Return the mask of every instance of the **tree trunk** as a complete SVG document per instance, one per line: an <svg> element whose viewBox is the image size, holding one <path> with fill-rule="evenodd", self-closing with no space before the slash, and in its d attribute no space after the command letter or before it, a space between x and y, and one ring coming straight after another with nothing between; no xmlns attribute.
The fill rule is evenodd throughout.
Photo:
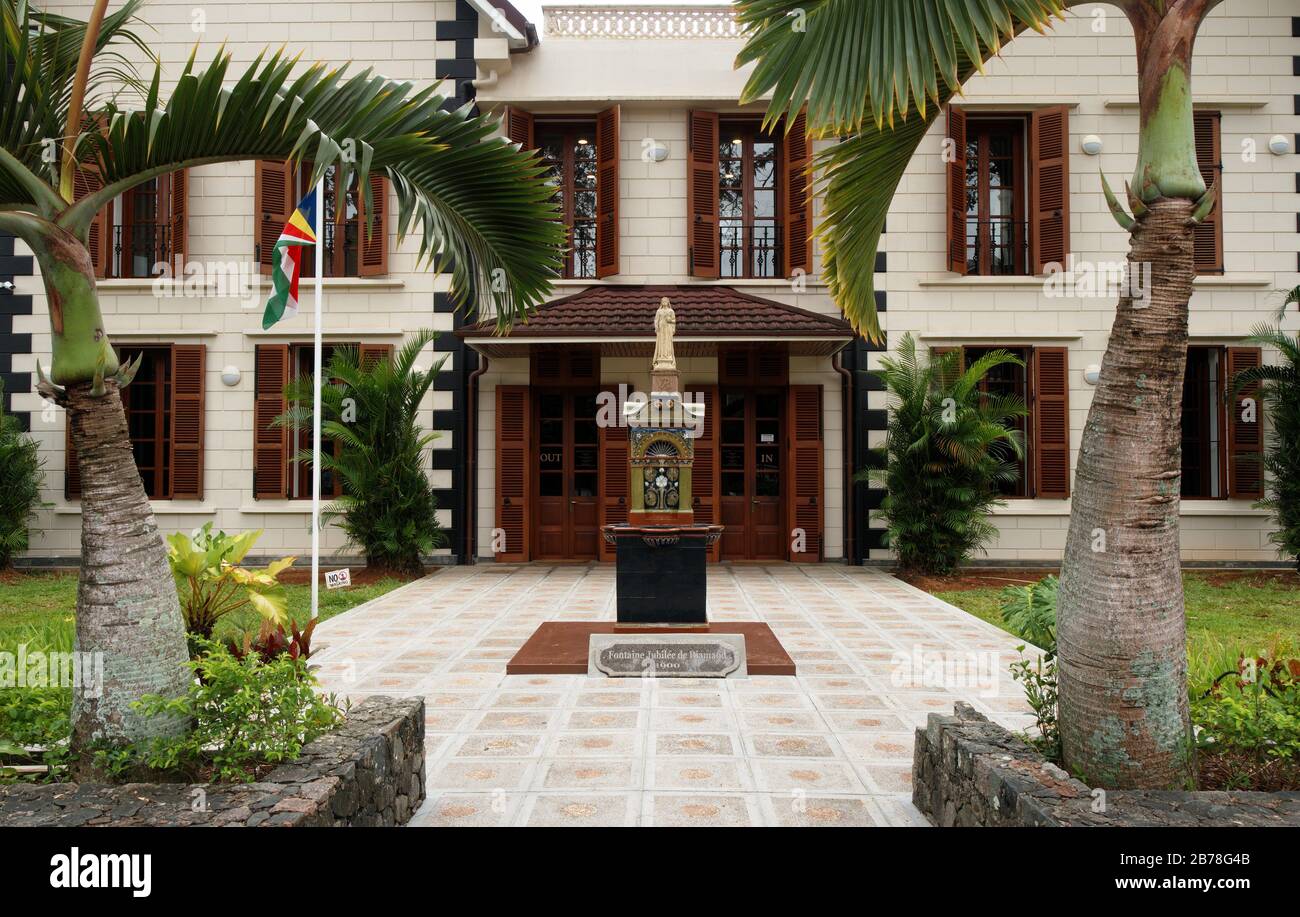
<svg viewBox="0 0 1300 917"><path fill-rule="evenodd" d="M98 741L113 743L182 732L188 724L168 718L145 719L129 707L145 693L174 697L185 693L189 681L187 644L176 589L160 534L134 460L117 381L112 376L119 364L104 332L88 251L78 239L56 225L44 224L24 235L38 259L47 293L53 341L52 380L65 386L67 417L80 468L82 540L76 620L76 647L79 652L102 654L103 684L73 691L71 745L75 753ZM90 760L84 755L74 763L74 777L94 776ZM102 395L92 393L96 374L104 376Z"/></svg>

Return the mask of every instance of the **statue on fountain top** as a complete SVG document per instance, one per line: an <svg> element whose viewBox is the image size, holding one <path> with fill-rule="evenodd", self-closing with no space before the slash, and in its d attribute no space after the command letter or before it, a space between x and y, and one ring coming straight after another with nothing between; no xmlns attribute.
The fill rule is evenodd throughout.
<svg viewBox="0 0 1300 917"><path fill-rule="evenodd" d="M668 298L663 297L655 315L655 324L656 342L652 365L652 372L677 372L677 367L674 350L674 338L676 326L675 313Z"/></svg>

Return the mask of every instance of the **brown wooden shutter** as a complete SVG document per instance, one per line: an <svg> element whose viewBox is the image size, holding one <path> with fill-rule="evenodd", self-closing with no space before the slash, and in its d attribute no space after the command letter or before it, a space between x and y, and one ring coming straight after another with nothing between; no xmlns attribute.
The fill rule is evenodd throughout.
<svg viewBox="0 0 1300 917"><path fill-rule="evenodd" d="M1053 263L1064 265L1070 250L1069 231L1069 134L1068 109L1062 105L1035 111L1031 114L1030 135L1030 224L1029 228L1030 260L1034 274L1045 274L1047 265Z"/></svg>
<svg viewBox="0 0 1300 917"><path fill-rule="evenodd" d="M1263 448L1263 406L1257 385L1251 385L1242 389L1233 399L1229 407L1228 428L1229 470L1229 496L1244 499L1260 499L1264 493L1262 454ZM1226 351L1226 383L1230 390L1236 375L1244 370L1262 365L1262 349L1253 347L1228 347ZM1255 399L1253 421L1244 417L1246 399Z"/></svg>
<svg viewBox="0 0 1300 917"><path fill-rule="evenodd" d="M170 241L168 252L169 260L174 277L183 279L188 247L187 218L188 208L188 169L181 169L170 174L169 213Z"/></svg>
<svg viewBox="0 0 1300 917"><path fill-rule="evenodd" d="M258 160L255 167L254 254L261 274L270 276L272 272L274 247L296 204L293 198L293 173L290 163L280 160Z"/></svg>
<svg viewBox="0 0 1300 917"><path fill-rule="evenodd" d="M949 105L946 110L947 136L951 143L953 159L947 164L947 252L948 270L964 275L967 271L967 206L966 183L966 115L963 110Z"/></svg>
<svg viewBox="0 0 1300 917"><path fill-rule="evenodd" d="M506 135L511 142L519 144L523 150L531 150L535 148L534 129L534 116L528 112L513 106L507 106L503 119Z"/></svg>
<svg viewBox="0 0 1300 917"><path fill-rule="evenodd" d="M172 347L172 386L171 409L172 416L171 455L171 496L175 499L203 500L204 457L205 345L183 345L177 344Z"/></svg>
<svg viewBox="0 0 1300 917"><path fill-rule="evenodd" d="M82 493L81 479L78 456L73 442L72 431L72 416L70 412L65 411L65 498L69 500L79 500Z"/></svg>
<svg viewBox="0 0 1300 917"><path fill-rule="evenodd" d="M615 425L600 425L599 430L599 488L600 496L598 526L627 523L630 501L630 441L628 428L622 425L622 405L618 403L620 387L616 385L603 385L601 391L613 393L615 400ZM607 544L601 536L598 542L598 556L600 560L611 562L616 560L615 546ZM623 391L631 391L632 386L628 385Z"/></svg>
<svg viewBox="0 0 1300 917"><path fill-rule="evenodd" d="M285 427L272 426L272 421L286 410L284 390L290 379L290 349L288 344L264 344L255 346L254 460L254 495L256 499L285 498L288 494L288 431Z"/></svg>
<svg viewBox="0 0 1300 917"><path fill-rule="evenodd" d="M360 344L358 348L358 358L360 366L367 370L372 369L381 360L391 359L394 348L392 344Z"/></svg>
<svg viewBox="0 0 1300 917"><path fill-rule="evenodd" d="M90 225L87 238L87 245L91 258L94 275L98 278L104 278L108 276L111 249L110 228L108 220L109 208L105 207L96 214ZM103 181L97 165L78 165L73 174L74 202L90 194L97 193L103 189Z"/></svg>
<svg viewBox="0 0 1300 917"><path fill-rule="evenodd" d="M688 216L688 242L691 276L718 279L720 254L718 191L718 164L719 118L716 112L691 111L689 115L689 148L687 168Z"/></svg>
<svg viewBox="0 0 1300 917"><path fill-rule="evenodd" d="M822 387L818 384L789 386L787 423L789 431L787 442L788 509L787 544L793 547L793 529L802 529L805 536L805 550L800 553L789 550L789 561L799 563L815 563L821 560L824 547L823 516L824 493L823 480Z"/></svg>
<svg viewBox="0 0 1300 917"><path fill-rule="evenodd" d="M1223 188L1220 180L1216 200L1210 214L1200 223L1195 226L1193 240L1195 270L1199 273L1221 274L1224 270L1223 243L1222 236ZM1221 119L1220 112L1196 110L1194 114L1194 132L1197 162L1203 179L1208 189L1222 175L1221 137L1220 131Z"/></svg>
<svg viewBox="0 0 1300 917"><path fill-rule="evenodd" d="M496 525L505 535L504 550L496 553L496 562L526 562L529 558L530 502L529 498L532 457L530 445L531 417L530 386L500 386L496 388L497 465L496 470Z"/></svg>
<svg viewBox="0 0 1300 917"><path fill-rule="evenodd" d="M388 182L385 176L373 171L368 177L373 211L368 232L366 213L362 212L359 217L360 253L358 272L359 276L382 276L388 274L388 233L387 226Z"/></svg>
<svg viewBox="0 0 1300 917"><path fill-rule="evenodd" d="M598 279L618 274L619 270L620 107L616 105L598 114L596 123L597 171L596 275Z"/></svg>
<svg viewBox="0 0 1300 917"><path fill-rule="evenodd" d="M1070 496L1070 456L1068 348L1060 347L1035 348L1032 355L1034 398L1033 416L1034 440L1033 460L1035 472L1037 497L1065 499Z"/></svg>
<svg viewBox="0 0 1300 917"><path fill-rule="evenodd" d="M718 450L718 426L717 413L719 409L718 385L686 385L687 391L704 403L705 411L704 421L699 435L694 442L694 458L692 468L692 505L695 523L709 525L720 523L720 464ZM721 539L708 549L708 560L715 562L721 560Z"/></svg>
<svg viewBox="0 0 1300 917"><path fill-rule="evenodd" d="M784 231L783 262L784 277L791 277L797 269L807 273L811 271L811 228L812 224L813 184L808 172L812 161L812 146L807 134L806 114L802 112L794 119L793 125L780 144L781 180L784 186L782 218Z"/></svg>

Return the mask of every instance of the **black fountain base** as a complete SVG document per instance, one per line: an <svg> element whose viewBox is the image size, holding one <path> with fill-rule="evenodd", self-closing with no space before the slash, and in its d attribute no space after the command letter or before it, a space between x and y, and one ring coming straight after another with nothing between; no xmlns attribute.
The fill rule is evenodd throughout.
<svg viewBox="0 0 1300 917"><path fill-rule="evenodd" d="M606 542L616 547L617 622L624 626L699 626L707 624L707 556L709 547L716 543L723 529L721 525L644 525L623 524L603 526L602 532Z"/></svg>

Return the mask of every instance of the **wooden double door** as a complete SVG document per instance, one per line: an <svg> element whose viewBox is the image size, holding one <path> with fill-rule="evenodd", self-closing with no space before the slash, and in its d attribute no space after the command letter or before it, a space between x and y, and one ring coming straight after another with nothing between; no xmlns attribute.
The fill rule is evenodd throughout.
<svg viewBox="0 0 1300 917"><path fill-rule="evenodd" d="M719 473L721 522L725 527L722 539L722 558L729 560L780 560L786 558L786 476L784 466L786 440L786 389L724 389L719 392Z"/></svg>
<svg viewBox="0 0 1300 917"><path fill-rule="evenodd" d="M534 394L534 420L533 437L536 459L534 477L533 558L539 560L596 560L599 550L600 437L597 422L597 391L584 389L562 390L538 390Z"/></svg>

